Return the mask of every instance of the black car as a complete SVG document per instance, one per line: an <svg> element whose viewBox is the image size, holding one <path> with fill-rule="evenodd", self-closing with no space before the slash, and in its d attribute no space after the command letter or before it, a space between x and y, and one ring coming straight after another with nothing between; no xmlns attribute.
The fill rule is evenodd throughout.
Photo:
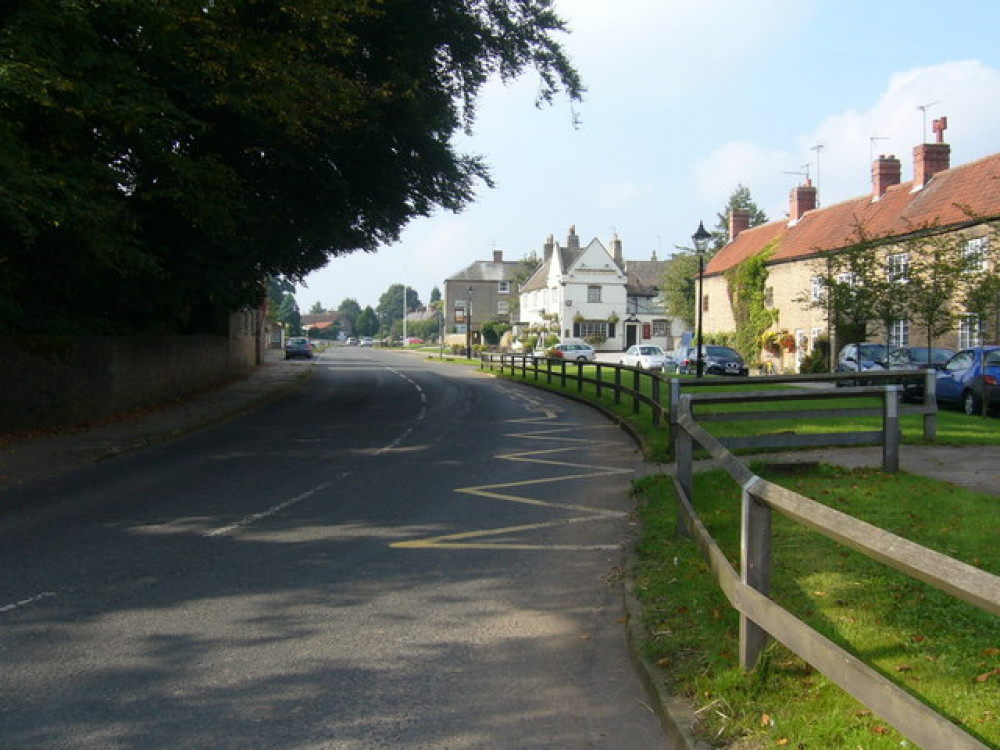
<svg viewBox="0 0 1000 750"><path fill-rule="evenodd" d="M941 347L907 346L891 350L887 358L886 366L890 370L924 370L929 369L942 370L945 364L954 354L953 350ZM924 380L907 382L903 384L903 398L907 400L917 400L922 398L924 393Z"/></svg>
<svg viewBox="0 0 1000 750"><path fill-rule="evenodd" d="M711 345L702 346L703 354L703 373L713 375L724 375L744 377L748 376L749 369L739 352L727 346ZM697 367L697 347L682 347L675 351L674 358L676 360L678 373L696 373Z"/></svg>

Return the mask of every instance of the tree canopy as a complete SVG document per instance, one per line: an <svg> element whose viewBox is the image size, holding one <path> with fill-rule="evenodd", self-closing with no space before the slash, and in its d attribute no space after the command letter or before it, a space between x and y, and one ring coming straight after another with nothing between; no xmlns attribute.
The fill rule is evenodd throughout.
<svg viewBox="0 0 1000 750"><path fill-rule="evenodd" d="M455 150L452 137L473 126L477 94L491 76L509 80L533 68L541 77L540 102L561 92L578 99L583 87L555 35L566 28L547 0L348 0L344 2L248 0L221 3L10 0L0 13L0 330L205 330L223 312L261 301L269 276L299 280L337 255L376 249L396 239L409 220L441 208L460 211L491 178L482 159Z"/></svg>

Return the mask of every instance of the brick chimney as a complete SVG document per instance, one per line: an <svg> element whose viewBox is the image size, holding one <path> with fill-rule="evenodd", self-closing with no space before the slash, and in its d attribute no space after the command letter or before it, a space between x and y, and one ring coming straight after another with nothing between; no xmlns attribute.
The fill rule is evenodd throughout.
<svg viewBox="0 0 1000 750"><path fill-rule="evenodd" d="M790 198L789 218L791 223L795 223L800 220L805 213L816 208L817 200L817 189L812 185L811 180L807 178L805 184L798 186L791 191Z"/></svg>
<svg viewBox="0 0 1000 750"><path fill-rule="evenodd" d="M948 126L947 117L941 117L932 121L932 127L935 134L935 142L922 144L914 148L914 190L918 190L925 186L936 173L950 169L950 145L943 142L944 132Z"/></svg>
<svg viewBox="0 0 1000 750"><path fill-rule="evenodd" d="M569 229L567 240L567 249L571 251L576 251L580 249L580 244L579 237L576 233L574 224Z"/></svg>
<svg viewBox="0 0 1000 750"><path fill-rule="evenodd" d="M945 143L931 143L920 145L914 148L914 191L927 185L934 174L950 169L950 145Z"/></svg>
<svg viewBox="0 0 1000 750"><path fill-rule="evenodd" d="M901 161L893 155L880 155L872 166L873 201L878 201L885 193L888 188L900 184L901 180Z"/></svg>
<svg viewBox="0 0 1000 750"><path fill-rule="evenodd" d="M624 263L622 247L622 243L617 233L614 233L611 240L611 244L612 254L614 261L619 268L624 268Z"/></svg>
<svg viewBox="0 0 1000 750"><path fill-rule="evenodd" d="M746 209L734 209L730 212L729 219L729 225L728 229L730 242L734 241L739 234L750 227L750 212Z"/></svg>
<svg viewBox="0 0 1000 750"><path fill-rule="evenodd" d="M493 250L493 263L499 263L503 262L503 250Z"/></svg>
<svg viewBox="0 0 1000 750"><path fill-rule="evenodd" d="M552 256L554 248L555 243L554 239L554 235L550 234L544 244L543 249L543 262L549 260Z"/></svg>

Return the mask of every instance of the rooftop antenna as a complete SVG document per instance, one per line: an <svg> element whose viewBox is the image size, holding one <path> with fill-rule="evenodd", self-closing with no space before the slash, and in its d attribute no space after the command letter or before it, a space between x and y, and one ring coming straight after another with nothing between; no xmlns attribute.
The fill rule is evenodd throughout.
<svg viewBox="0 0 1000 750"><path fill-rule="evenodd" d="M807 182L809 181L810 169L811 164L802 165L800 169L805 171L782 171L783 174L795 175L804 176Z"/></svg>
<svg viewBox="0 0 1000 750"><path fill-rule="evenodd" d="M889 140L889 137L880 137L874 135L870 137L870 157L869 162L870 164L874 162L875 146L875 142L879 140Z"/></svg>
<svg viewBox="0 0 1000 750"><path fill-rule="evenodd" d="M816 179L817 197L816 206L819 207L820 203L819 197L820 195L820 153L826 146L821 143L814 146L809 149L816 152ZM808 180L808 173L807 178Z"/></svg>
<svg viewBox="0 0 1000 750"><path fill-rule="evenodd" d="M929 108L941 103L941 99L936 101L923 105L918 105L917 109L921 110L922 114L922 143L927 143L927 111Z"/></svg>

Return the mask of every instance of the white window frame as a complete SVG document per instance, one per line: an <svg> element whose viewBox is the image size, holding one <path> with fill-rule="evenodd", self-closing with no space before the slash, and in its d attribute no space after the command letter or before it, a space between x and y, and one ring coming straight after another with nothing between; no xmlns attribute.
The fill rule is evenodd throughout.
<svg viewBox="0 0 1000 750"><path fill-rule="evenodd" d="M811 279L811 302L820 302L823 298L824 284L823 277L819 276L813 276ZM772 293L772 305L767 305L765 302L765 306L773 306L773 290Z"/></svg>
<svg viewBox="0 0 1000 750"><path fill-rule="evenodd" d="M966 272L971 273L982 272L986 270L986 263L989 247L989 237L981 237L968 240L963 244L962 253Z"/></svg>
<svg viewBox="0 0 1000 750"><path fill-rule="evenodd" d="M509 312L510 304L508 300L499 300L497 304L497 311L498 315L507 315Z"/></svg>
<svg viewBox="0 0 1000 750"><path fill-rule="evenodd" d="M587 303L601 303L602 287L598 285L591 285L587 287Z"/></svg>
<svg viewBox="0 0 1000 750"><path fill-rule="evenodd" d="M888 342L890 348L909 346L909 321L905 318L900 318L893 321L889 331Z"/></svg>
<svg viewBox="0 0 1000 750"><path fill-rule="evenodd" d="M891 283L905 283L908 281L909 265L909 252L897 252L886 255L886 278Z"/></svg>
<svg viewBox="0 0 1000 750"><path fill-rule="evenodd" d="M959 323L959 349L965 349L971 347L980 345L981 339L981 328L979 315L972 313L965 313L960 316Z"/></svg>
<svg viewBox="0 0 1000 750"><path fill-rule="evenodd" d="M511 294L511 281L499 281L498 284L498 294Z"/></svg>
<svg viewBox="0 0 1000 750"><path fill-rule="evenodd" d="M651 337L668 337L670 334L670 320L653 320L651 326Z"/></svg>

